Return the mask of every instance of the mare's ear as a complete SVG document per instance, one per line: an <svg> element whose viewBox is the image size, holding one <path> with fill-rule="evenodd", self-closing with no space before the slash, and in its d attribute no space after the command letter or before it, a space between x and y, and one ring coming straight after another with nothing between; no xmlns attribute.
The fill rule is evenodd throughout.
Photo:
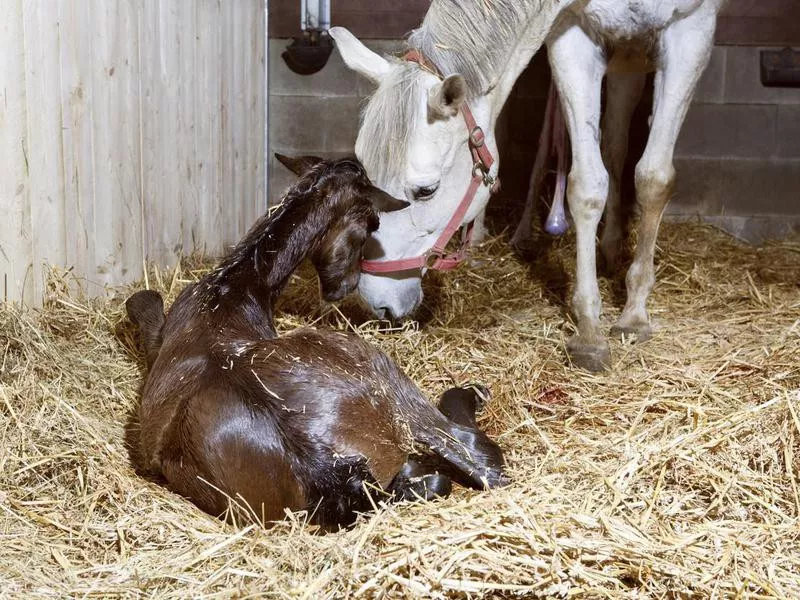
<svg viewBox="0 0 800 600"><path fill-rule="evenodd" d="M383 78L390 70L390 65L388 61L365 46L350 32L342 27L332 27L328 32L335 41L343 60L350 69L369 79L375 84L379 84Z"/></svg>
<svg viewBox="0 0 800 600"><path fill-rule="evenodd" d="M275 153L275 157L292 172L299 176L303 175L316 165L323 161L323 159L315 156L308 156L290 157L279 153Z"/></svg>
<svg viewBox="0 0 800 600"><path fill-rule="evenodd" d="M447 119L456 115L464 102L466 98L467 90L466 82L461 75L455 74L447 77L440 83L433 87L429 92L428 105L428 120L432 122L438 119Z"/></svg>
<svg viewBox="0 0 800 600"><path fill-rule="evenodd" d="M373 207L378 212L391 212L404 209L410 205L410 203L392 196L376 187L372 186L370 190L369 197Z"/></svg>

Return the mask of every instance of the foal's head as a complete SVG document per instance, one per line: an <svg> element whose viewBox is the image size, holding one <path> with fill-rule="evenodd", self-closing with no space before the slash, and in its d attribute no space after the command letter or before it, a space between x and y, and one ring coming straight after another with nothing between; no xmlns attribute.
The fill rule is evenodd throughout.
<svg viewBox="0 0 800 600"><path fill-rule="evenodd" d="M407 207L409 203L395 198L372 185L362 164L355 158L327 160L311 156L293 158L276 154L277 159L302 178L296 187L301 193L312 193L317 197L323 211L330 211L331 219L327 230L314 246L309 255L318 273L323 297L330 301L339 300L355 289L358 284L361 272L360 265L364 246L369 235L379 227L379 213L396 211Z"/></svg>

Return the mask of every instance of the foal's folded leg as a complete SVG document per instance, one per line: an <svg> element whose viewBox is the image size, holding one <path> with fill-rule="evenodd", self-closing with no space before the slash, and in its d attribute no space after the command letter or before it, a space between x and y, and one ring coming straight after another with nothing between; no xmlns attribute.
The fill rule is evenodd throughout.
<svg viewBox="0 0 800 600"><path fill-rule="evenodd" d="M443 497L449 494L452 479L465 486L481 489L483 485L476 480L473 473L466 473L462 454L469 456L470 462L479 465L479 470L488 476L490 487L507 484L508 480L502 473L505 461L498 445L478 428L475 418L476 412L482 409L490 396L488 389L478 385L450 389L443 394L438 405L440 412L447 418L449 425L444 433L451 439L451 452L442 446L435 455L411 456L393 482L391 492L396 500L421 498L426 500L436 496ZM460 446L458 453L454 444Z"/></svg>
<svg viewBox="0 0 800 600"><path fill-rule="evenodd" d="M464 426L477 429L476 414L483 409L491 396L488 388L477 384L467 386L451 388L443 393L439 400L438 409L450 420Z"/></svg>
<svg viewBox="0 0 800 600"><path fill-rule="evenodd" d="M501 472L505 464L504 456L500 447L479 428L476 419L476 413L484 408L490 397L490 391L483 386L477 385L463 387L451 388L442 395L439 402L439 409L448 419L461 427L454 427L451 432L486 469L493 472Z"/></svg>
<svg viewBox="0 0 800 600"><path fill-rule="evenodd" d="M403 466L392 482L388 491L391 495L391 500L400 501L431 500L438 497L443 498L449 496L452 490L452 482L449 476L438 472L439 467L436 463L423 456L412 456Z"/></svg>
<svg viewBox="0 0 800 600"><path fill-rule="evenodd" d="M450 468L439 457L416 455L409 458L393 481L389 491L393 500L430 500L436 497L446 497L452 492L452 478L445 474ZM477 429L475 418L476 411L481 409L489 396L488 390L481 386L454 388L447 391L441 396L438 406L441 413L455 423Z"/></svg>

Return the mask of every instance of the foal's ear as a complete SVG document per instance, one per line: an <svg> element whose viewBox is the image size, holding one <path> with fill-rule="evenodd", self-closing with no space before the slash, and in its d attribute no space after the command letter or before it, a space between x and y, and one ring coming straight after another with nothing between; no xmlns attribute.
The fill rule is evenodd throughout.
<svg viewBox="0 0 800 600"><path fill-rule="evenodd" d="M410 205L409 202L396 198L383 191L378 188L373 186L370 190L369 197L374 209L378 212L391 212L404 209Z"/></svg>
<svg viewBox="0 0 800 600"><path fill-rule="evenodd" d="M375 84L379 84L383 78L390 70L390 65L387 60L369 49L344 27L331 27L328 32L335 41L338 49L346 65L352 70L369 79Z"/></svg>
<svg viewBox="0 0 800 600"><path fill-rule="evenodd" d="M428 105L428 120L432 122L438 119L447 119L456 115L466 99L467 87L464 79L461 75L455 74L447 77L440 83L433 87L429 92Z"/></svg>
<svg viewBox="0 0 800 600"><path fill-rule="evenodd" d="M290 157L279 153L275 153L275 157L292 172L299 176L303 175L319 163L323 162L322 158L314 156L308 156Z"/></svg>

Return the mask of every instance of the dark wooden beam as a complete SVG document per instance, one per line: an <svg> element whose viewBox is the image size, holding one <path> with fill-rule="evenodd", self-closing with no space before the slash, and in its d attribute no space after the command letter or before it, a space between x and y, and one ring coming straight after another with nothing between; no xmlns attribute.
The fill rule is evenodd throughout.
<svg viewBox="0 0 800 600"><path fill-rule="evenodd" d="M717 32L717 44L727 45L800 46L800 0L730 0L720 17ZM430 4L430 0L369 0L332 0L332 24L349 28L357 37L365 39L386 38L392 39L405 37L413 28L419 26ZM269 0L269 36L277 38L289 38L299 35L299 0Z"/></svg>

